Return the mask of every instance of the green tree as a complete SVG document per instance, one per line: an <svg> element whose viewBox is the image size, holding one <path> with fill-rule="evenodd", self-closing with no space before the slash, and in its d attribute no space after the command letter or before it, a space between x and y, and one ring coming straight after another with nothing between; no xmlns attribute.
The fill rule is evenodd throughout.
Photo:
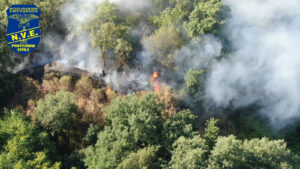
<svg viewBox="0 0 300 169"><path fill-rule="evenodd" d="M206 122L206 126L204 136L205 139L207 144L210 148L211 149L213 148L217 139L218 138L220 129L219 128L217 125L217 124L219 120L212 118L210 120Z"/></svg>
<svg viewBox="0 0 300 169"><path fill-rule="evenodd" d="M293 168L297 159L297 157L288 149L284 140L269 140L268 138L256 139L247 140L243 141L236 139L236 137L231 135L227 137L219 137L214 148L211 152L209 160L209 164L208 168L246 168L244 169L251 168Z"/></svg>
<svg viewBox="0 0 300 169"><path fill-rule="evenodd" d="M234 136L230 136L228 137L221 137L217 139L217 142L214 148L211 152L209 167L210 168L239 168L243 166L243 164L246 164L245 153L244 155L242 144L243 143L241 140L237 140Z"/></svg>
<svg viewBox="0 0 300 169"><path fill-rule="evenodd" d="M205 70L197 70L189 69L186 73L184 77L184 86L182 90L183 94L188 97L193 98L201 98L199 97L203 94L204 88L204 76Z"/></svg>
<svg viewBox="0 0 300 169"><path fill-rule="evenodd" d="M15 91L14 91L16 84L16 76L11 73L5 71L3 72L2 73L0 69L0 72L0 106L0 111L2 111L2 108L7 105L12 97Z"/></svg>
<svg viewBox="0 0 300 169"><path fill-rule="evenodd" d="M189 138L193 137L195 133L193 132L196 127L195 128L196 122L196 116L193 114L188 110L183 110L179 112L177 112L175 116L166 117L164 123L163 122L164 133L164 137L165 143L166 144L162 145L170 151L172 150L172 144L181 136L185 136L183 137Z"/></svg>
<svg viewBox="0 0 300 169"><path fill-rule="evenodd" d="M152 12L156 14L162 11L169 6L170 6L170 0L153 0L153 4L154 8L153 10L155 10Z"/></svg>
<svg viewBox="0 0 300 169"><path fill-rule="evenodd" d="M99 133L100 129L100 127L98 125L90 124L85 137L83 139L88 145L92 145L96 143L97 139L97 134Z"/></svg>
<svg viewBox="0 0 300 169"><path fill-rule="evenodd" d="M118 167L118 169L155 169L160 168L159 163L158 165L155 161L157 148L153 147L147 147L139 150L128 155L128 157L122 161Z"/></svg>
<svg viewBox="0 0 300 169"><path fill-rule="evenodd" d="M159 27L166 26L171 26L182 27L183 23L189 21L189 16L192 11L193 10L195 5L193 4L197 4L197 0L196 1L186 0L170 0L169 3L169 7L164 10L161 14L152 18L152 22L157 26Z"/></svg>
<svg viewBox="0 0 300 169"><path fill-rule="evenodd" d="M182 168L189 169L201 169L201 168L205 169L207 165L207 160L206 155L209 151L209 147L206 145L206 141L199 136L196 136L190 139L182 137L181 137L173 144L174 150L172 154L172 158L169 163L169 168L176 169L184 169Z"/></svg>
<svg viewBox="0 0 300 169"><path fill-rule="evenodd" d="M0 19L0 87L0 112L2 109L2 107L6 105L11 97L12 97L16 82L15 78L13 74L9 72L12 69L13 65L13 61L12 57L9 56L9 47L7 44L6 40L6 36L5 32L6 32L4 24L3 24ZM2 2L1 3L0 1L0 7Z"/></svg>
<svg viewBox="0 0 300 169"><path fill-rule="evenodd" d="M165 67L170 68L174 68L174 60L175 62L173 55L176 49L178 49L183 45L183 41L180 36L180 30L178 29L174 26L164 26L159 29L152 35L148 38L144 40L145 47L148 52L152 53L153 56L156 61L156 62Z"/></svg>
<svg viewBox="0 0 300 169"><path fill-rule="evenodd" d="M187 21L188 15L182 8L166 8L161 14L157 16L154 16L152 19L153 24L160 28L160 27L169 26L181 26L184 21Z"/></svg>
<svg viewBox="0 0 300 169"><path fill-rule="evenodd" d="M5 31L6 33L4 26L0 24L0 74L3 74L5 72L9 71L9 70L12 66L13 62L11 61L13 61L9 56L9 49L5 37L6 37Z"/></svg>
<svg viewBox="0 0 300 169"><path fill-rule="evenodd" d="M209 0L207 1L202 1L197 4L192 12L190 13L189 17L189 21L184 24L188 36L193 39L198 37L203 34L210 33L214 34L218 33L218 29L220 25L224 24L224 20L221 14L222 8L222 2L219 0Z"/></svg>
<svg viewBox="0 0 300 169"><path fill-rule="evenodd" d="M180 137L173 145L172 157L169 163L169 168L175 169L178 168L195 169L206 168L213 169L226 168L230 169L243 168L247 169L254 168L264 168L268 169L275 168L294 168L299 158L288 149L284 140L269 140L268 138L245 140L238 140L234 135L226 136L218 136L219 130L217 126L218 120L212 119L206 122L207 126L203 137L197 135L192 138L188 138Z"/></svg>
<svg viewBox="0 0 300 169"><path fill-rule="evenodd" d="M25 116L15 111L6 112L6 116L0 120L0 147L1 145L0 154L0 168L30 169L34 168L41 169L51 168L54 169L59 169L61 165L59 162L54 162L56 152L55 147L55 143L51 142L49 137L46 132L41 132L27 120Z"/></svg>
<svg viewBox="0 0 300 169"><path fill-rule="evenodd" d="M13 59L12 55L11 57L9 56L10 52L9 47L7 44L6 39L6 27L7 23L6 18L6 13L5 9L6 5L1 0L0 5L0 75L2 75L6 73L12 69L13 65Z"/></svg>
<svg viewBox="0 0 300 169"><path fill-rule="evenodd" d="M133 50L133 48L130 42L124 39L117 39L117 43L115 47L114 48L114 53L115 53L117 57L118 55L117 60L119 61L120 67L121 67L128 64L128 63L131 59L132 56L131 53Z"/></svg>
<svg viewBox="0 0 300 169"><path fill-rule="evenodd" d="M106 70L106 63L108 59L117 61L120 67L128 64L132 56L131 53L133 49L131 42L130 32L131 28L127 25L124 18L120 17L119 12L115 4L110 3L107 1L103 1L98 8L94 16L88 23L86 26L91 33L92 45L95 47L97 47L100 53L99 54L103 62L103 69Z"/></svg>
<svg viewBox="0 0 300 169"><path fill-rule="evenodd" d="M172 144L172 141L183 135L188 137L192 131L192 124L195 118L189 111L179 112L175 115L167 118L163 116L164 105L160 102L157 101L156 95L151 93L139 97L135 95L118 98L112 101L110 106L106 107L105 111L107 115L106 119L107 123L104 130L98 134L98 140L95 146L91 146L87 148L86 153L85 163L88 168L115 168L127 157L131 159L136 157L135 155L128 157L130 154L146 147L153 146L159 147L156 158L162 158L162 160L166 160L171 157L166 144ZM175 130L174 134L171 133Z"/></svg>
<svg viewBox="0 0 300 169"><path fill-rule="evenodd" d="M53 134L57 134L62 132L62 131L71 129L75 120L76 116L78 115L78 111L76 105L74 104L75 98L75 94L68 92L64 91L60 91L55 94L56 95L49 94L43 99L39 100L37 104L36 113L36 118L39 123L46 129L50 131Z"/></svg>

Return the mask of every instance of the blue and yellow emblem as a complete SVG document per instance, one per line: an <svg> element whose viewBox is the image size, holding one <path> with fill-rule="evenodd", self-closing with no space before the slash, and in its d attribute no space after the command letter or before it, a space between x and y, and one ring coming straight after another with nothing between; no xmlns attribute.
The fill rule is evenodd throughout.
<svg viewBox="0 0 300 169"><path fill-rule="evenodd" d="M29 53L36 48L40 41L40 37L41 33L39 23L39 18L41 11L34 5L13 5L6 11L7 13L8 21L8 25L6 34L6 38L9 46L15 51L20 54L24 55Z"/></svg>

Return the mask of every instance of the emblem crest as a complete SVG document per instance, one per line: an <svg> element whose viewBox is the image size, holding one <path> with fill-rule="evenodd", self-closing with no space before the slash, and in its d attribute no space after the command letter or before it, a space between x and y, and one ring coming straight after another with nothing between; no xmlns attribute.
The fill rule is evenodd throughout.
<svg viewBox="0 0 300 169"><path fill-rule="evenodd" d="M7 9L8 26L7 28L6 37L8 45L16 52L21 54L24 55L29 53L37 47L40 41L40 37L41 33L39 23L39 18L41 11L34 5L12 5L11 7Z"/></svg>

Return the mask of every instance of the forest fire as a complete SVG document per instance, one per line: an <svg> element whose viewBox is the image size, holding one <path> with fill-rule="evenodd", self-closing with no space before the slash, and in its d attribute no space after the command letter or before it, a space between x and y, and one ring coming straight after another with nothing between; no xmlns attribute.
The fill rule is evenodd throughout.
<svg viewBox="0 0 300 169"><path fill-rule="evenodd" d="M154 91L156 93L160 91L160 84L158 80L159 76L159 72L154 72L151 76L151 78L149 84L149 89L150 91Z"/></svg>
<svg viewBox="0 0 300 169"><path fill-rule="evenodd" d="M20 168L83 169L87 168L100 169L171 168L175 169L212 168L277 168L300 168L300 59L299 55L300 51L300 0L263 0L241 1L237 0L47 0L0 0L0 168ZM39 45L30 54L22 55L9 48L14 44L18 45L23 40L36 44L30 32L43 27ZM41 17L30 9L33 3L42 13ZM29 21L25 31L15 32L22 29L24 20Z"/></svg>

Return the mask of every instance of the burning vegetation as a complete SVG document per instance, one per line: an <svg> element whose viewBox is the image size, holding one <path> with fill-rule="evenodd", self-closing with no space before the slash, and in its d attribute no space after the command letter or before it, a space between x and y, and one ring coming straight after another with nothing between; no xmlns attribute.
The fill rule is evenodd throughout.
<svg viewBox="0 0 300 169"><path fill-rule="evenodd" d="M151 77L149 81L149 85L148 83L149 87L149 91L154 91L152 92L158 93L160 90L160 84L158 80L159 78L159 72L153 72L153 75L152 73Z"/></svg>

